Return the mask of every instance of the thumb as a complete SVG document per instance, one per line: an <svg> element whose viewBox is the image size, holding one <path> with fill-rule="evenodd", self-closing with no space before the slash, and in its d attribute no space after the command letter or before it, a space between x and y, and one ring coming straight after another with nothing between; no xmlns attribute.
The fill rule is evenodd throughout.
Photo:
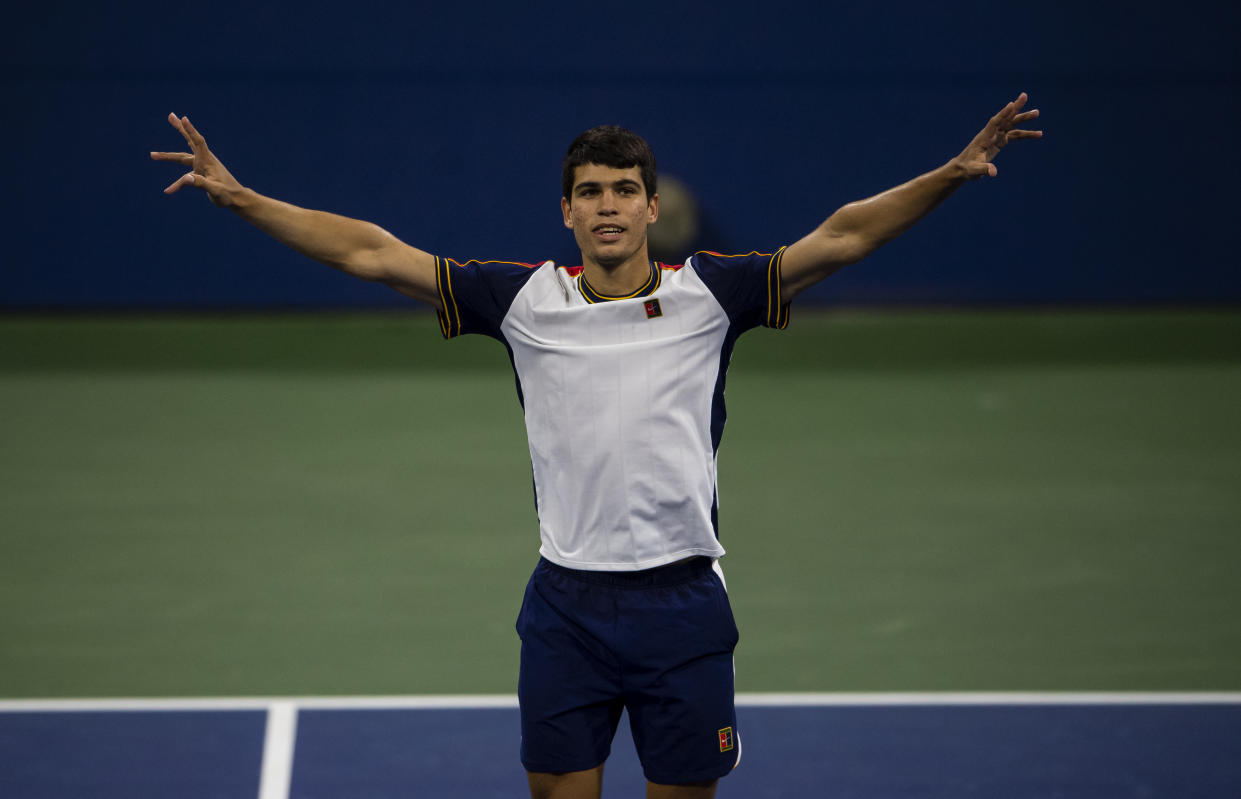
<svg viewBox="0 0 1241 799"><path fill-rule="evenodd" d="M195 186L202 187L205 183L205 177L191 172L180 177L165 189L163 193L170 194L178 191L182 188L188 186Z"/></svg>
<svg viewBox="0 0 1241 799"><path fill-rule="evenodd" d="M984 177L989 177L994 178L999 173L994 164L987 162L979 163L967 165L966 179L973 180Z"/></svg>

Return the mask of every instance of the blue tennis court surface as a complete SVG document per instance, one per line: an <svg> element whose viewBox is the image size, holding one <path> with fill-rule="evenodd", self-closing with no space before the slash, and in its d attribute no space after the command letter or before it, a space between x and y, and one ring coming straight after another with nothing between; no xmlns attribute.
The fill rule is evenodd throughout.
<svg viewBox="0 0 1241 799"><path fill-rule="evenodd" d="M1065 798L1156 797L1235 799L1241 796L1241 695L747 695L738 699L743 758L740 767L720 784L719 797ZM518 758L519 730L515 702L508 698L410 698L386 699L203 700L64 702L0 702L0 796L15 799L54 797L261 797L520 797L527 794ZM623 721L605 774L605 797L642 796L643 779Z"/></svg>

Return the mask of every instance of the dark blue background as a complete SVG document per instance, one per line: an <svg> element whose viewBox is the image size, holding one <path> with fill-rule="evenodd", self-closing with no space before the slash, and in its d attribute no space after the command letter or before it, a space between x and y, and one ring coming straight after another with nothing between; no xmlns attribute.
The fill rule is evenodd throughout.
<svg viewBox="0 0 1241 799"><path fill-rule="evenodd" d="M1045 140L1015 145L1000 156L998 179L969 185L907 236L815 289L816 300L850 303L1236 303L1241 291L1233 240L1238 210L1241 63L1234 50L1240 15L1233 3L808 3L326 3L254 5L227 0L210 3L30 4L6 23L0 62L6 108L0 134L4 251L0 308L291 307L402 305L402 297L303 260L192 193L161 194L180 170L147 160L149 150L182 148L164 118L170 110L189 115L240 181L281 199L375 221L416 246L451 257L576 262L577 252L559 217L559 161L571 137L590 125L616 121L648 137L664 171L688 183L701 200L705 226L699 245L722 251L768 250L801 237L838 206L903 181L954 156L996 109L1022 89L1042 111Z"/></svg>

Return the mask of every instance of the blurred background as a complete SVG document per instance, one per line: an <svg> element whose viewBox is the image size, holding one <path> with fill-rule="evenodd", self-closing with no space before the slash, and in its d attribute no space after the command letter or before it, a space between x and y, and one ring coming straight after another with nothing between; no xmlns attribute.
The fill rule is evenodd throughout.
<svg viewBox="0 0 1241 799"><path fill-rule="evenodd" d="M1014 145L998 158L999 178L969 185L906 236L799 298L788 332L753 332L738 346L728 392L732 419L721 453L721 536L743 636L737 678L741 690L1221 689L1241 687L1240 560L1241 277L1235 247L1241 156L1237 6L1226 3L690 3L221 3L41 3L9 12L0 51L3 266L0 300L0 696L513 692L518 598L538 548L524 436L504 349L488 341L441 342L432 316L391 291L342 276L283 249L194 192L160 193L181 171L148 160L148 151L184 149L166 114L187 114L240 182L290 202L374 221L418 247L453 258L578 261L559 214L559 162L572 137L593 124L618 123L644 134L696 212L664 259L677 262L695 249L766 252L800 238L837 207L909 179L952 158L1004 103L1026 90L1047 137Z"/></svg>
<svg viewBox="0 0 1241 799"><path fill-rule="evenodd" d="M189 115L240 181L286 200L376 221L421 248L452 257L576 261L576 251L559 218L559 161L574 135L595 124L622 123L650 139L663 171L680 179L700 202L701 244L718 251L770 250L801 237L838 206L904 181L955 156L996 109L1023 90L1044 113L1045 140L1003 154L999 180L961 193L923 230L820 288L814 300L849 303L1097 303L1236 302L1241 292L1232 244L1241 156L1234 143L1238 111L1237 9L1227 3L1066 3L904 2L867 4L634 2L612 7L555 3L244 3L227 1L192 9L165 3L40 3L16 11L4 35L5 122L0 134L7 273L0 300L5 309L403 306L399 296L313 268L191 196L162 196L177 168L145 161L149 150L181 149L181 139L164 121L169 111Z"/></svg>

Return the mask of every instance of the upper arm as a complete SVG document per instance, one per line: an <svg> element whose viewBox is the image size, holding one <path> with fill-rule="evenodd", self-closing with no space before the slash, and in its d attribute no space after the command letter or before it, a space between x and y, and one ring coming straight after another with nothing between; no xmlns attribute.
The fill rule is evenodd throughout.
<svg viewBox="0 0 1241 799"><path fill-rule="evenodd" d="M867 251L857 235L838 231L831 226L829 219L809 234L788 247L784 254L781 271L781 292L785 301L791 300L799 293L832 274L839 269L864 257Z"/></svg>
<svg viewBox="0 0 1241 799"><path fill-rule="evenodd" d="M435 257L431 254L406 244L395 237L391 237L382 246L359 254L358 272L375 281L380 282L410 297L427 303L438 311L444 310L436 282Z"/></svg>

